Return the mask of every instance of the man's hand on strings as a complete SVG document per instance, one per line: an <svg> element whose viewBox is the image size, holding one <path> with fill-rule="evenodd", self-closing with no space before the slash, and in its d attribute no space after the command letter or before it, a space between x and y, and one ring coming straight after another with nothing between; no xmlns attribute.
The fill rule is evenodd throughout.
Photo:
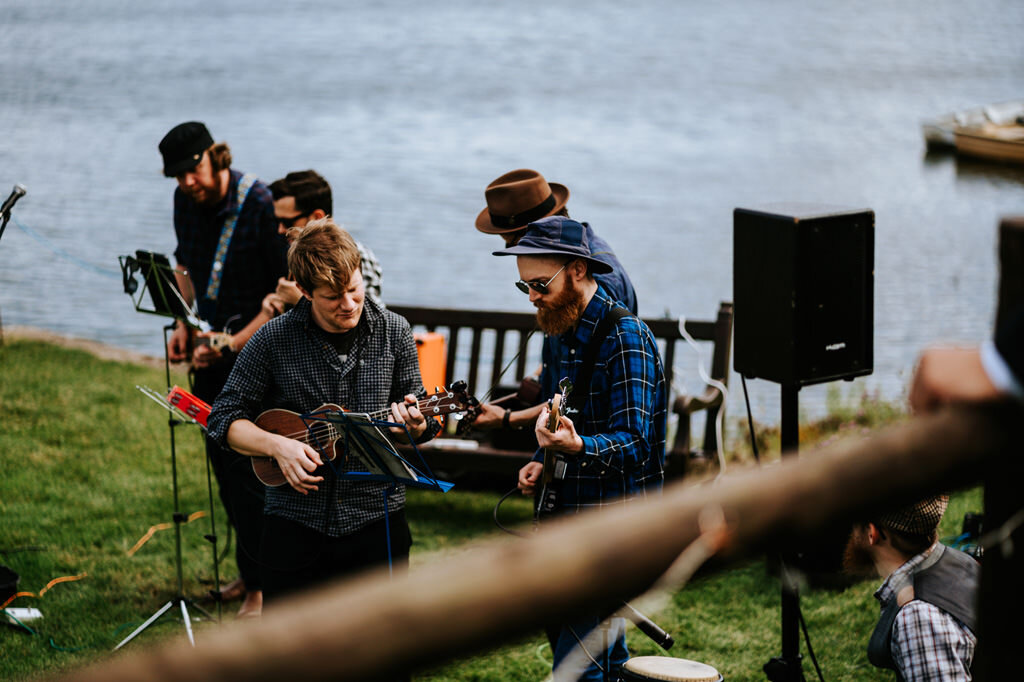
<svg viewBox="0 0 1024 682"><path fill-rule="evenodd" d="M500 406L487 403L479 405L479 413L473 421L473 425L478 428L485 429L497 429L502 428L505 409Z"/></svg>
<svg viewBox="0 0 1024 682"><path fill-rule="evenodd" d="M426 418L416 405L417 399L415 395L410 394L405 396L404 402L391 404L391 421L398 424L405 424L414 439L418 439L426 430ZM390 431L395 435L405 439L405 430L400 427L390 427Z"/></svg>
<svg viewBox="0 0 1024 682"><path fill-rule="evenodd" d="M291 487L304 495L311 491L319 490L317 484L323 480L323 476L314 476L312 472L324 463L317 449L303 442L274 434L274 450L271 454L277 462L280 469Z"/></svg>
<svg viewBox="0 0 1024 682"><path fill-rule="evenodd" d="M195 342L192 357L192 363L194 367L199 368L209 367L222 361L225 358L220 350L215 350L210 344ZM219 333L215 332L202 333L197 335L197 339L207 338Z"/></svg>
<svg viewBox="0 0 1024 682"><path fill-rule="evenodd" d="M560 417L560 422L555 432L548 431L548 424L550 409L544 404L535 423L535 433L537 437L539 447L551 449L570 454L578 454L583 452L584 444L581 438L577 433L572 420L565 416Z"/></svg>

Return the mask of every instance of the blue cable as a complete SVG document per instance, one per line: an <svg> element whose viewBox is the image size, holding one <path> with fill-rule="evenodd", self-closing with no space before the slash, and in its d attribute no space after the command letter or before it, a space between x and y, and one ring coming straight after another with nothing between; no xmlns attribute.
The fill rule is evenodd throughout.
<svg viewBox="0 0 1024 682"><path fill-rule="evenodd" d="M101 275L120 279L122 277L120 270L109 270L92 264L80 259L58 247L45 237L23 224L17 219L12 217L14 224L20 229L38 242L42 244L56 255L61 257L85 269Z"/></svg>

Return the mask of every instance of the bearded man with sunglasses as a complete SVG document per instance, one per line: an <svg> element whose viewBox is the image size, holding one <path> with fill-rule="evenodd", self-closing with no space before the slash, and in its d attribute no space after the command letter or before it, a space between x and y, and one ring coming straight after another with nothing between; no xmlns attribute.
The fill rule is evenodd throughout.
<svg viewBox="0 0 1024 682"><path fill-rule="evenodd" d="M188 304L196 303L200 317L215 330L232 333L223 347L200 342L206 336L179 320L168 342L168 359L173 362L191 361L194 376L193 394L212 404L232 371L235 355L266 319L261 312L263 297L274 290L279 278L286 274L286 240L277 233L271 193L266 185L253 176L231 169L231 149L223 142L215 144L205 124L193 120L173 127L159 143L164 175L178 181L174 196L174 224L177 240L175 252L177 284ZM239 615L252 616L260 614L262 601L258 569L255 562L262 525L263 487L255 478L246 459L207 440L206 448L228 518L237 532L236 557L241 577L212 596L221 600L245 596Z"/></svg>
<svg viewBox="0 0 1024 682"><path fill-rule="evenodd" d="M554 432L548 430L548 408L543 406L534 426L539 447L532 461L519 470L518 486L524 495L534 495L541 486L545 448L554 453L554 479L545 486L545 502L553 500L553 515L575 514L587 510L619 505L660 492L662 486L667 412L667 390L660 354L653 333L642 321L613 300L594 274L607 273L611 266L593 257L583 224L556 215L532 222L516 245L493 253L500 256L516 256L520 279L516 284L536 308L539 327L548 335L557 339L558 344L545 344L541 383L545 396L552 396L565 378L573 386L567 398L568 409ZM556 668L601 620L601 614L588 614L549 630ZM613 620L607 659L614 670L627 659L623 620ZM594 661L583 670L557 670L556 679L602 680L602 672ZM590 650L589 657L600 663L604 654Z"/></svg>

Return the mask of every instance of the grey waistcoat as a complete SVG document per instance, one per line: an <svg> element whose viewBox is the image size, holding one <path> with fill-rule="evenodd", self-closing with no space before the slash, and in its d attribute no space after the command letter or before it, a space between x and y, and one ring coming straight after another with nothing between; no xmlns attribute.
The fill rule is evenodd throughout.
<svg viewBox="0 0 1024 682"><path fill-rule="evenodd" d="M980 567L977 561L963 552L939 544L928 558L910 575L906 576L906 581L913 580L914 598L934 605L951 615L974 632L976 628L976 600ZM882 607L881 617L869 640L868 649L868 659L874 666L896 670L891 650L892 629L897 614L902 607L898 604L898 600L895 596ZM895 595L905 586L904 582L893 586Z"/></svg>

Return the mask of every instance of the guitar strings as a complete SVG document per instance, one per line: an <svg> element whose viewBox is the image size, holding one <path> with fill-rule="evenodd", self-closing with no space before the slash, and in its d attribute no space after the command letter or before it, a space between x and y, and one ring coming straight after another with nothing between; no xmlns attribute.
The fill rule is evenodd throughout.
<svg viewBox="0 0 1024 682"><path fill-rule="evenodd" d="M287 434L279 434L288 438L308 444L312 444L309 437L319 436L319 434L313 434L311 428L307 428L300 431ZM368 413L368 415L373 421L378 421L388 416L391 412L390 408L386 408L378 411ZM441 401L434 398L428 398L423 400L418 401L415 406L422 411L424 407L431 403L437 403ZM329 421L327 427L328 432L326 436L327 440L332 440L340 436L333 426ZM446 409L452 412L452 404L442 405L442 409ZM322 418L315 418L319 421Z"/></svg>

